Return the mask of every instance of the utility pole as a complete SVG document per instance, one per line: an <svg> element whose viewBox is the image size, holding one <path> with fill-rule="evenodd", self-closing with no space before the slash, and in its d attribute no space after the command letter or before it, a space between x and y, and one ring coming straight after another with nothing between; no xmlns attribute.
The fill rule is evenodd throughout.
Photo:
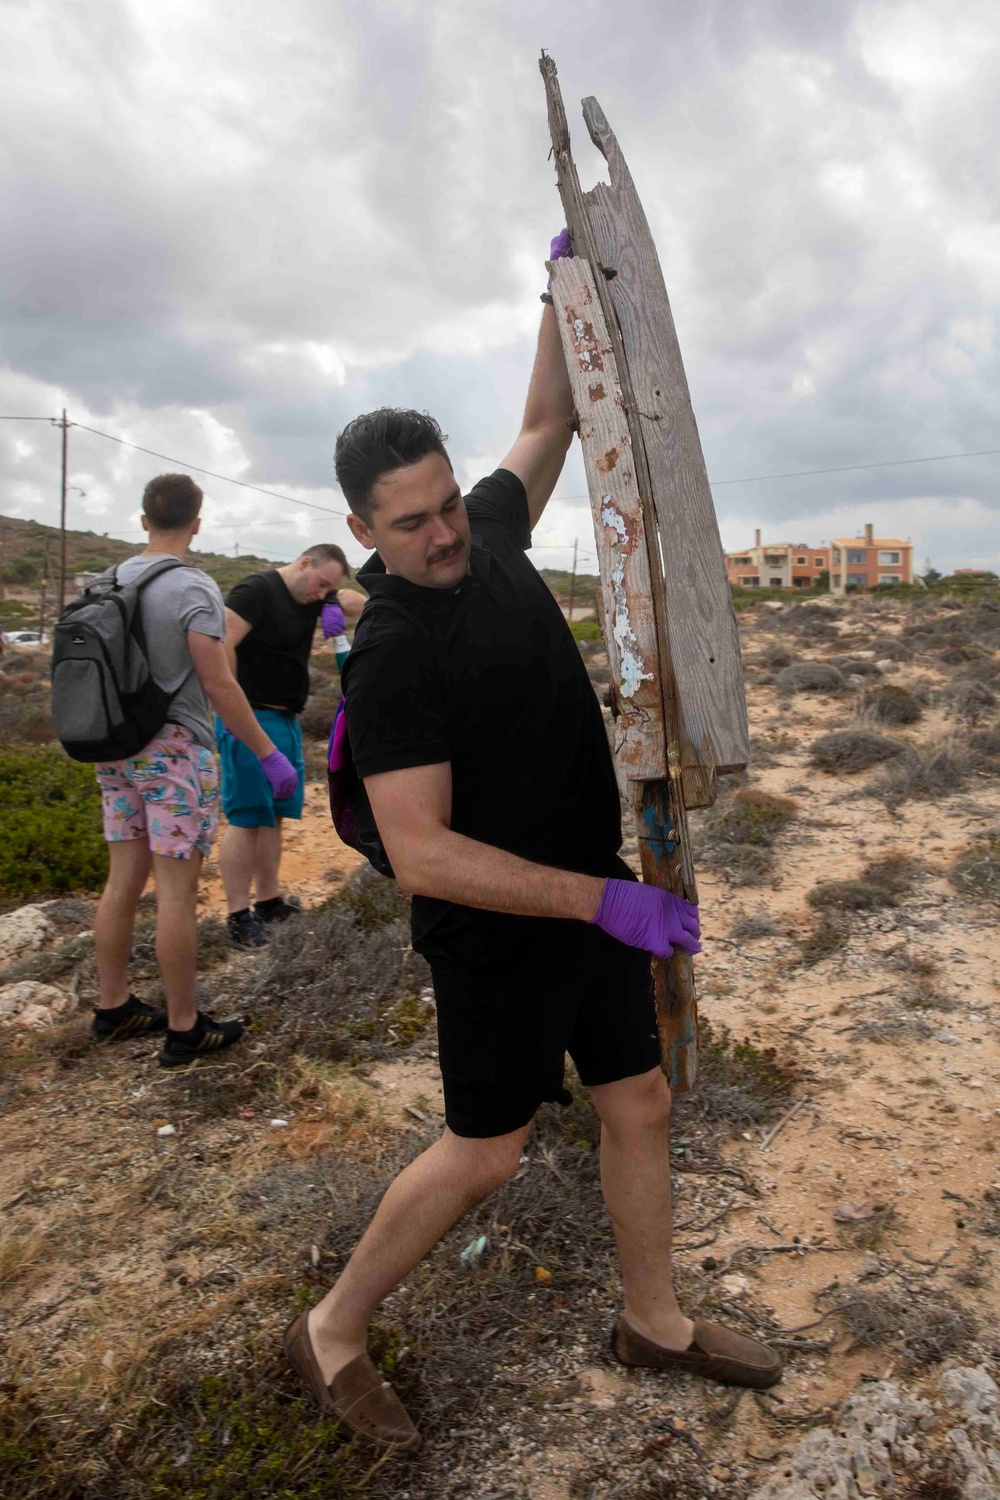
<svg viewBox="0 0 1000 1500"><path fill-rule="evenodd" d="M40 640L44 635L46 601L49 567L49 539L46 538L44 554L42 580L39 610L39 632Z"/></svg>
<svg viewBox="0 0 1000 1500"><path fill-rule="evenodd" d="M66 409L63 409L59 424L62 430L61 447L61 489L60 522L61 535L60 540L60 563L58 609L59 616L65 607L67 560L66 512L67 480L67 446L68 424Z"/></svg>
<svg viewBox="0 0 1000 1500"><path fill-rule="evenodd" d="M573 563L570 586L568 617L572 622L574 609L575 595L575 586L577 563L577 555L578 539L575 538L573 546Z"/></svg>

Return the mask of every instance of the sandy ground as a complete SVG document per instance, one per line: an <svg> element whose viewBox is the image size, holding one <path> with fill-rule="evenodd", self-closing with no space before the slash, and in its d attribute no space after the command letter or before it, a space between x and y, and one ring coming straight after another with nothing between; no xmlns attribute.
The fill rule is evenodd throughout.
<svg viewBox="0 0 1000 1500"><path fill-rule="evenodd" d="M996 1241L981 1230L984 1195L1000 1190L996 1145L1000 1115L1000 956L994 908L958 897L946 874L956 854L980 831L1000 825L1000 783L983 777L941 802L907 802L895 813L862 792L872 774L827 776L809 766L812 739L849 717L844 701L804 695L782 700L772 685L750 681L752 734L769 745L773 762L751 772L750 785L794 798L799 815L782 836L774 880L760 887L734 887L705 871L699 879L705 949L696 964L702 1016L792 1063L799 1073L794 1112L768 1146L759 1129L717 1143L724 1159L744 1170L758 1194L735 1189L711 1235L677 1251L679 1267L731 1261L744 1283L730 1294L768 1312L785 1331L814 1323L820 1293L863 1275L882 1259L922 1272L973 1311L986 1330L1000 1325L1000 1283L995 1264ZM144 1205L140 1233L120 1192L120 1171L141 1118L145 1161L128 1169L145 1181L152 1169L168 1181L177 1146L148 1130L158 1097L177 1101L176 1083L153 1072L92 1071L67 1095L56 1068L42 1067L34 1094L8 1115L0 1169L0 1207L42 1230L48 1213L83 1225L84 1259L57 1258L15 1310L14 1331L34 1309L46 1309L48 1335L76 1317L76 1334L118 1347L91 1307L75 1308L87 1289L127 1277L173 1232L169 1187ZM855 916L847 944L811 968L801 966L798 940L816 919L805 898L816 882L854 877L868 860L890 852L909 853L924 866L915 892L898 907ZM882 1348L856 1351L834 1321L816 1335L834 1339L831 1350L795 1360L780 1390L787 1412L832 1411L862 1378L890 1374L895 1360ZM330 822L324 785L309 786L303 822L286 826L284 886L312 907L343 882L361 860L339 843ZM442 1104L432 1046L377 1065L356 1083L383 1119L402 1132L440 1121ZM201 1124L196 1144L203 1157L231 1161L235 1180L245 1181L291 1145L266 1119L239 1109ZM570 1500L584 1460L575 1446L540 1442L510 1456L511 1494L531 1500ZM744 1402L717 1459L763 1478L802 1435ZM575 1360L576 1398L590 1411L621 1413L652 1388L589 1355ZM936 962L933 1003L916 1013L929 1035L901 1030L876 1042L854 1028L899 1016L904 984L899 954ZM891 1212L875 1246L854 1246L840 1216L866 1203ZM749 914L766 914L777 930L772 936L736 942L732 923ZM897 733L918 743L956 730L932 709L919 724ZM217 1265L203 1238L175 1262L189 1278ZM225 911L217 867L212 865L202 894L205 913ZM902 666L886 679L903 684L944 682L926 667ZM743 622L748 658L769 641L764 617ZM121 1245L94 1227L112 1207L123 1227ZM691 1179L680 1175L676 1217L684 1224ZM214 1206L218 1223L235 1210L223 1202ZM265 1060L259 1044L249 1048L250 1066ZM63 1287L69 1305L55 1316ZM705 1492L728 1493L720 1480ZM957 1272L979 1270L959 1284Z"/></svg>

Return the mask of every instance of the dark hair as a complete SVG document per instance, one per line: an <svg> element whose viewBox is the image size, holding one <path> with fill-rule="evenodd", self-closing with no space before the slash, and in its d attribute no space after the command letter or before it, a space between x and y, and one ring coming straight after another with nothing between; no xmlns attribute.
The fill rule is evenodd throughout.
<svg viewBox="0 0 1000 1500"><path fill-rule="evenodd" d="M351 569L343 550L338 544L316 544L306 549L300 556L300 560L307 557L314 566L329 562L336 562L343 568L345 578L351 578Z"/></svg>
<svg viewBox="0 0 1000 1500"><path fill-rule="evenodd" d="M182 528L191 524L199 514L204 493L188 474L171 473L157 476L150 480L143 493L142 509L152 529L168 531Z"/></svg>
<svg viewBox="0 0 1000 1500"><path fill-rule="evenodd" d="M338 436L334 455L337 480L353 512L369 524L374 510L372 491L378 480L388 473L413 464L429 454L438 453L450 463L445 446L446 438L437 422L427 414L405 409L381 408L354 418Z"/></svg>

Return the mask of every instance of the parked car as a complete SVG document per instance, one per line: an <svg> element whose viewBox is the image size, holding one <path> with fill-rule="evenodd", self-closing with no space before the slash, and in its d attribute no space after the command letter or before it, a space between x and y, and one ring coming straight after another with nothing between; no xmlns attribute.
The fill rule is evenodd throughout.
<svg viewBox="0 0 1000 1500"><path fill-rule="evenodd" d="M49 645L49 637L40 635L37 631L22 630L6 633L2 636L5 645L17 646L31 648L39 648Z"/></svg>

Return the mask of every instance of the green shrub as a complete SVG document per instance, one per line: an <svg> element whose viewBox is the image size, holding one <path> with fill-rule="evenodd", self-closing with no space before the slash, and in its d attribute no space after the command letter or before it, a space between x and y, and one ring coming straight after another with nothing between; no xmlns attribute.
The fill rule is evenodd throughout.
<svg viewBox="0 0 1000 1500"><path fill-rule="evenodd" d="M92 766L71 762L59 748L45 747L29 752L0 750L0 825L4 830L0 848L0 896L17 899L70 890L95 890L102 886L107 874L107 851L102 835L100 799Z"/></svg>
<svg viewBox="0 0 1000 1500"><path fill-rule="evenodd" d="M574 638L579 643L602 642L602 635L600 625L595 616L568 621L569 628Z"/></svg>

